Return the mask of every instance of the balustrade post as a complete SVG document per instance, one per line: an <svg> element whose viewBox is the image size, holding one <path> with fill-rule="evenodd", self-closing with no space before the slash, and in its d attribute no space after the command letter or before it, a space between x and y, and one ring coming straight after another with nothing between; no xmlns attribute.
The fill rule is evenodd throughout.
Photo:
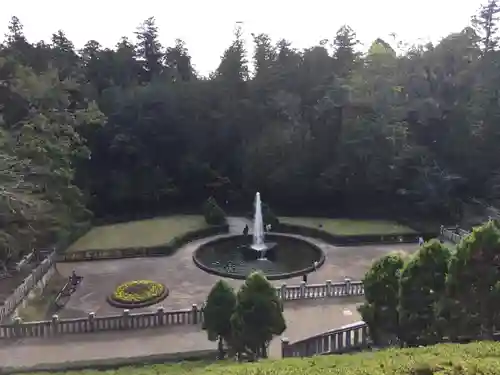
<svg viewBox="0 0 500 375"><path fill-rule="evenodd" d="M157 324L158 326L163 325L163 319L165 311L163 306L161 306L157 308Z"/></svg>
<svg viewBox="0 0 500 375"><path fill-rule="evenodd" d="M369 326L365 325L362 327L362 331L361 335L362 337L361 339L362 343L361 343L363 347L367 345L368 341L369 333L368 327Z"/></svg>
<svg viewBox="0 0 500 375"><path fill-rule="evenodd" d="M14 320L14 333L15 337L21 337L21 326L22 320L20 317L16 317Z"/></svg>
<svg viewBox="0 0 500 375"><path fill-rule="evenodd" d="M192 320L193 324L198 324L198 308L196 304L193 304L192 307Z"/></svg>
<svg viewBox="0 0 500 375"><path fill-rule="evenodd" d="M92 332L95 330L95 312L89 312L88 315L88 329L91 333Z"/></svg>
<svg viewBox="0 0 500 375"><path fill-rule="evenodd" d="M300 285L300 297L301 299L305 299L306 297L306 282L304 281L302 281Z"/></svg>
<svg viewBox="0 0 500 375"><path fill-rule="evenodd" d="M129 327L130 321L130 310L128 309L124 309L123 311L122 320L122 324L121 329L127 329L131 327Z"/></svg>
<svg viewBox="0 0 500 375"><path fill-rule="evenodd" d="M283 301L287 300L287 287L286 283L283 283L280 288L280 292L281 296L280 296L282 300Z"/></svg>
<svg viewBox="0 0 500 375"><path fill-rule="evenodd" d="M53 314L55 315L52 315L52 322L51 320L52 326L52 330L54 335L56 335L58 334L59 322L59 318L57 314Z"/></svg>
<svg viewBox="0 0 500 375"><path fill-rule="evenodd" d="M345 281L345 287L346 293L344 293L348 296L351 295L351 279L349 278L345 278L344 283Z"/></svg>
<svg viewBox="0 0 500 375"><path fill-rule="evenodd" d="M331 297L333 293L332 288L332 282L331 280L327 280L326 283L326 297Z"/></svg>
<svg viewBox="0 0 500 375"><path fill-rule="evenodd" d="M290 357L290 343L288 338L284 337L282 337L281 342L281 352L282 358Z"/></svg>

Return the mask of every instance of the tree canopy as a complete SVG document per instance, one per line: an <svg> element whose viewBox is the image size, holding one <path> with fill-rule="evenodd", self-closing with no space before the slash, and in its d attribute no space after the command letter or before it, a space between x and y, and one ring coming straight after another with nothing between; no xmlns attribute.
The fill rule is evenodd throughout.
<svg viewBox="0 0 500 375"><path fill-rule="evenodd" d="M329 212L380 210L384 212L411 211L435 215L459 215L461 202L474 196L492 201L500 197L500 159L497 152L500 139L500 52L498 48L497 17L499 10L496 0L490 0L464 28L434 44L408 46L377 38L367 53L361 53L355 30L346 25L332 31L331 37L300 51L285 39L274 41L266 34L255 34L253 46L245 45L240 28L212 74L205 78L196 72L186 44L180 39L168 47L161 41L155 19L149 18L136 28L135 39L121 38L113 49L104 47L96 40L90 40L78 51L62 30L55 31L50 41L27 41L21 20L13 16L0 51L0 120L2 191L2 240L12 255L31 246L32 237L49 237L92 212L97 216L136 216L189 208L198 209L208 197L214 197L224 210L248 205L257 190L275 210L314 210Z"/></svg>

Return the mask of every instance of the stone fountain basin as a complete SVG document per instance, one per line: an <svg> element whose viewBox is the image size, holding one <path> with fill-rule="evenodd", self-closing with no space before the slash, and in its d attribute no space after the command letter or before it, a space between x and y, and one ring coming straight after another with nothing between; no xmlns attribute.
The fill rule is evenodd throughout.
<svg viewBox="0 0 500 375"><path fill-rule="evenodd" d="M193 255L193 261L198 267L206 272L220 276L236 279L244 279L251 273L255 271L262 271L269 280L289 279L312 272L321 267L325 259L323 251L311 241L291 235L271 233L266 235L266 244L273 245L266 252L266 260L258 260L260 252L251 248L252 236L236 235L231 235L216 239L201 245L195 251Z"/></svg>

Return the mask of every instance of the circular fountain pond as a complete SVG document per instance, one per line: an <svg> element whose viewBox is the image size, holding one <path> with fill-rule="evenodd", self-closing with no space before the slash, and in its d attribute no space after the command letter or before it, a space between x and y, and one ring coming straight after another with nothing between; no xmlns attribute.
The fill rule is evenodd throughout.
<svg viewBox="0 0 500 375"><path fill-rule="evenodd" d="M285 279L299 276L311 272L320 267L324 263L325 257L323 251L317 246L309 241L286 235L276 234L266 234L266 243L272 244L272 250L266 255L266 259L259 259L259 256L248 256L248 252L252 251L251 246L252 240L251 236L236 235L220 238L202 245L194 252L193 261L198 267L209 273L235 279L244 279L251 273L255 271L262 271L269 280Z"/></svg>

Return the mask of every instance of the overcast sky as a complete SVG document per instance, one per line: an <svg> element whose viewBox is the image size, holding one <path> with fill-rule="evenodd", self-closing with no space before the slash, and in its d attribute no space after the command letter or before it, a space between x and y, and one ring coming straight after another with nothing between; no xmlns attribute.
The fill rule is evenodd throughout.
<svg viewBox="0 0 500 375"><path fill-rule="evenodd" d="M432 40L437 41L451 32L459 31L469 23L470 18L484 1L478 0L421 0L417 1L399 0L307 0L255 0L249 1L211 0L157 1L153 0L140 2L108 0L87 0L80 2L57 0L2 0L0 18L1 26L6 32L9 19L14 15L20 18L25 28L25 33L30 41L49 40L53 32L61 28L79 49L90 39L95 39L108 48L114 46L121 36L133 37L136 27L145 19L151 16L155 17L160 30L161 41L164 46L172 45L175 38L181 38L186 42L196 68L200 73L205 74L217 68L222 53L231 41L236 22L243 22L245 37L251 40L251 33L267 33L274 39L285 38L291 41L296 48L304 48L315 44L323 39L332 39L337 29L344 24L350 25L357 33L358 39L369 45L374 38L381 37L391 42L389 34L396 33L399 39L411 42Z"/></svg>

